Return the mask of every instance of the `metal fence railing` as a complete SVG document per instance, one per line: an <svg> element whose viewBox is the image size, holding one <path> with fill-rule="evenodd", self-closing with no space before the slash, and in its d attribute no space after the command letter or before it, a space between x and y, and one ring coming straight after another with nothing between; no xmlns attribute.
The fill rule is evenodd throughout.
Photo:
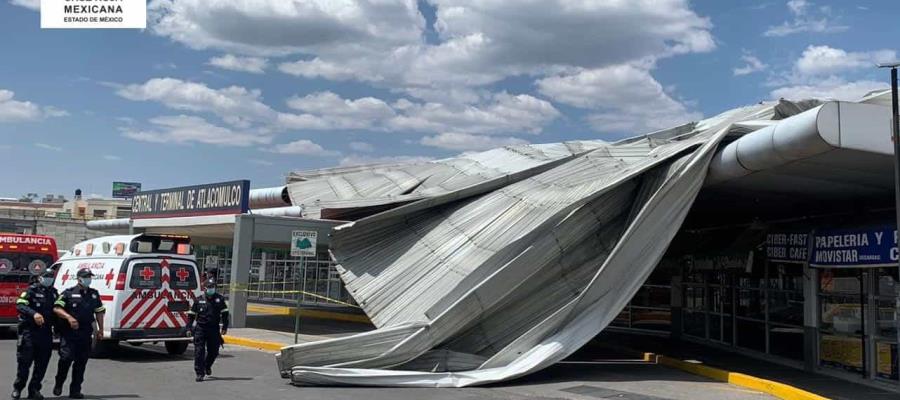
<svg viewBox="0 0 900 400"><path fill-rule="evenodd" d="M275 303L297 304L297 296L301 296L301 302L305 304L327 305L345 305L355 303L339 277L332 261L320 259L272 258L263 256L252 258L250 265L250 277L248 285L239 289L247 292L248 300ZM217 282L223 295L228 295L230 290L231 259L219 256L216 265L218 270ZM199 257L198 262L204 271L211 266L206 265L206 258Z"/></svg>

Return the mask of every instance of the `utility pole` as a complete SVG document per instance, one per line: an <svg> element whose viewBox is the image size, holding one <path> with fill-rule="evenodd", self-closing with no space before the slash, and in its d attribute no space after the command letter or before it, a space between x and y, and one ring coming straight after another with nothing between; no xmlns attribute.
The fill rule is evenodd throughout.
<svg viewBox="0 0 900 400"><path fill-rule="evenodd" d="M899 233L900 231L900 106L898 106L898 73L897 69L900 65L900 61L895 63L879 64L878 68L890 68L891 74L892 116L891 123L892 139L894 150L894 178L895 200L896 226ZM895 282L895 309L894 316L897 335L897 342L898 354L893 361L900 369L900 335L900 282ZM898 269L900 269L900 260L898 260Z"/></svg>

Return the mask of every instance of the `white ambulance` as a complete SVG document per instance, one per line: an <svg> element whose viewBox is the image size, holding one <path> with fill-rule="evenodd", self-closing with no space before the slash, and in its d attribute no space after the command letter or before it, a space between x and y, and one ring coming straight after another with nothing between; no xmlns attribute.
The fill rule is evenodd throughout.
<svg viewBox="0 0 900 400"><path fill-rule="evenodd" d="M121 341L136 345L163 342L168 352L177 355L184 353L191 339L183 334L182 329L188 322L187 313L194 298L201 295L196 262L188 236L140 234L102 237L78 243L66 256L59 259L52 267L56 272L55 288L60 292L77 284L76 273L86 267L95 275L90 286L98 291L105 308L103 340L94 344L95 354L102 354Z"/></svg>

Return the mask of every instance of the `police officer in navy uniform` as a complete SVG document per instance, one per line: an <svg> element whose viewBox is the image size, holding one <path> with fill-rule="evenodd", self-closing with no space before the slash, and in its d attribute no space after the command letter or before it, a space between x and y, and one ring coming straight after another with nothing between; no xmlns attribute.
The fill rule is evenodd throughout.
<svg viewBox="0 0 900 400"><path fill-rule="evenodd" d="M17 349L17 374L14 384L14 390L10 396L14 399L19 399L28 382L29 374L32 364L34 365L30 383L28 387L28 399L44 399L40 392L43 380L52 352L52 328L55 317L53 311L54 304L57 300L58 294L53 286L54 274L53 270L45 270L37 278L19 297L16 304L19 317L19 324L18 328L19 338Z"/></svg>
<svg viewBox="0 0 900 400"><path fill-rule="evenodd" d="M227 333L229 322L229 313L225 299L216 292L216 284L215 279L208 279L205 284L205 291L203 295L195 300L188 314L189 318L188 326L184 329L193 334L194 352L195 357L194 364L197 382L203 381L205 377L212 374L211 368L219 352L219 347L223 342L222 336Z"/></svg>
<svg viewBox="0 0 900 400"><path fill-rule="evenodd" d="M90 288L92 273L87 269L80 269L77 274L78 285L65 290L56 301L54 310L57 316L64 321L61 325L58 369L53 394L59 396L62 392L62 386L67 377L70 366L74 365L69 391L69 398L78 399L84 398L81 388L87 363L91 350L92 336L101 339L103 330L103 321L105 310L99 294L95 289ZM96 320L99 329L93 331L93 324Z"/></svg>

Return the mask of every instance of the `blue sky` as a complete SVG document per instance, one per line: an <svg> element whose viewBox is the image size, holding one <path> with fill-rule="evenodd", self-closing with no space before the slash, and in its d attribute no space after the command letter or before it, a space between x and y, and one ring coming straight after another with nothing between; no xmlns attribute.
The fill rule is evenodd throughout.
<svg viewBox="0 0 900 400"><path fill-rule="evenodd" d="M114 180L139 181L147 189L235 179L250 179L253 187L278 186L288 171L372 162L437 158L509 144L551 142L576 139L615 139L714 115L732 107L781 97L854 99L871 90L886 86L887 73L873 68L874 63L896 59L897 17L900 7L897 1L599 1L525 1L405 0L392 4L329 0L237 0L225 2L151 0L147 30L40 30L39 0L0 0L0 55L0 134L5 138L0 149L13 178L0 191L1 196L17 196L27 192L67 194L81 187L86 193L108 196Z"/></svg>

